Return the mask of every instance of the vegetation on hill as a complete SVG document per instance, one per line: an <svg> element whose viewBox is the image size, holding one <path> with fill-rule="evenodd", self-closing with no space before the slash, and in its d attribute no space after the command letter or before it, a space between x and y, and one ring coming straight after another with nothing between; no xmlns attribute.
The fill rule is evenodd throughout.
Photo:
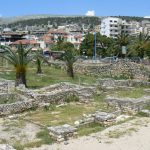
<svg viewBox="0 0 150 150"><path fill-rule="evenodd" d="M73 24L77 24L81 26L82 26L82 24L94 26L92 25L99 25L100 23L100 18L98 17L48 17L48 18L32 19L19 21L9 24L8 27L15 27L19 26L24 27L28 26L41 25L45 25L49 24L54 26L55 27L62 25Z"/></svg>

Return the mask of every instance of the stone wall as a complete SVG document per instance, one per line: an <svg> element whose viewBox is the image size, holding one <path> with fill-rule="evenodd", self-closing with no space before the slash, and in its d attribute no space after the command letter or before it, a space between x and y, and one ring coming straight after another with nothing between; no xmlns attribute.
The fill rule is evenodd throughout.
<svg viewBox="0 0 150 150"><path fill-rule="evenodd" d="M13 88L14 90L15 84L15 82L10 80L8 80L0 79L0 93L9 93Z"/></svg>
<svg viewBox="0 0 150 150"><path fill-rule="evenodd" d="M131 98L124 98L112 97L109 96L105 99L108 104L108 106L114 106L119 110L122 112L126 113L130 113L135 114L138 112L139 112L143 109L144 109L145 106L150 105L150 96L138 98L139 99Z"/></svg>
<svg viewBox="0 0 150 150"><path fill-rule="evenodd" d="M17 102L9 104L1 104L0 107L0 115L7 115L15 113L18 113L32 108L40 106L43 103L56 104L60 104L65 102L65 100L66 96L70 95L74 95L78 97L81 103L82 102L87 102L91 100L92 98L92 96L95 91L95 87L89 87L79 86L74 84L66 83L62 83L54 85L53 85L43 88L36 90L32 90L24 88L21 86L16 89L17 97ZM8 93L4 94L6 96L7 94Z"/></svg>
<svg viewBox="0 0 150 150"><path fill-rule="evenodd" d="M143 79L147 80L149 79L150 71L145 67L143 65L131 62L127 62L119 61L120 62L112 63L96 63L98 64L93 63L87 64L89 63L76 63L74 66L74 68L75 72L83 74L99 76L106 77L118 78L139 79Z"/></svg>
<svg viewBox="0 0 150 150"><path fill-rule="evenodd" d="M142 87L140 86L146 87L150 87L150 82L148 82L140 80L116 80L108 78L109 79L99 79L97 80L97 84L98 88L103 89L110 89L108 88L113 89L113 88L115 89L123 87L127 88L132 87Z"/></svg>
<svg viewBox="0 0 150 150"><path fill-rule="evenodd" d="M20 101L15 103L7 104L1 104L0 107L0 116L13 114L15 113L19 113L25 111L34 107L37 107L38 105L38 104L35 100L31 99L33 100Z"/></svg>

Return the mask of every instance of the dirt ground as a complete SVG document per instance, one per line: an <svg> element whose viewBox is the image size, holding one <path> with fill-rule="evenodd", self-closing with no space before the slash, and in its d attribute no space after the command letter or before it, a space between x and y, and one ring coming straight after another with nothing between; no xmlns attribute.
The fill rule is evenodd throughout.
<svg viewBox="0 0 150 150"><path fill-rule="evenodd" d="M49 146L47 145L43 145L42 147L38 148L33 148L29 150L101 150L99 149L106 150L150 150L150 118L138 118L122 124L110 127L103 131L98 133L93 134L89 136L85 136L77 139L69 140L67 145L63 144L65 143L58 144L54 144Z"/></svg>

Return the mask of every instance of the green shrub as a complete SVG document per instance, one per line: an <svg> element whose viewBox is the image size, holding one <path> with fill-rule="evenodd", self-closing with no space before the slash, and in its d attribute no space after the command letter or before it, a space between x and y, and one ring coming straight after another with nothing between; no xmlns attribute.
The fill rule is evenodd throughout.
<svg viewBox="0 0 150 150"><path fill-rule="evenodd" d="M65 102L69 103L72 102L78 102L79 101L79 97L77 97L77 96L73 94L74 95L70 94L72 95L67 95L65 98Z"/></svg>
<svg viewBox="0 0 150 150"><path fill-rule="evenodd" d="M49 131L46 129L45 129L41 131L36 134L36 137L40 139L41 139L43 145L44 144L52 144L53 141L50 135L49 136Z"/></svg>

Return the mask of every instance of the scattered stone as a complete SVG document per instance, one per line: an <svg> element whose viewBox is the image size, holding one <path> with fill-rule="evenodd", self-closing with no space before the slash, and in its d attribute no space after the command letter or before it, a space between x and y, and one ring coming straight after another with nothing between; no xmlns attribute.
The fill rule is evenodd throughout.
<svg viewBox="0 0 150 150"><path fill-rule="evenodd" d="M0 144L0 150L17 150L15 149L11 146L7 144Z"/></svg>
<svg viewBox="0 0 150 150"><path fill-rule="evenodd" d="M56 106L56 108L67 106L67 103L63 103L61 104Z"/></svg>
<svg viewBox="0 0 150 150"><path fill-rule="evenodd" d="M148 116L150 116L150 111L146 109L144 110L139 111L147 115Z"/></svg>
<svg viewBox="0 0 150 150"><path fill-rule="evenodd" d="M69 143L70 142L66 141L65 140L64 145L68 145Z"/></svg>
<svg viewBox="0 0 150 150"><path fill-rule="evenodd" d="M102 112L98 112L96 113L95 114L95 122L105 126L109 126L113 124L115 121L114 117L115 119L115 115L111 113Z"/></svg>
<svg viewBox="0 0 150 150"><path fill-rule="evenodd" d="M50 105L50 103L41 103L37 106L42 107L49 107Z"/></svg>
<svg viewBox="0 0 150 150"><path fill-rule="evenodd" d="M122 111L120 112L135 114L139 112L146 106L150 104L150 96L144 96L140 98L121 98L109 96L107 96L105 100L107 101L105 102L109 105L107 106L113 106L117 108L115 109Z"/></svg>
<svg viewBox="0 0 150 150"><path fill-rule="evenodd" d="M8 116L8 119L12 120L15 119L16 119L20 116L17 114L12 115Z"/></svg>
<svg viewBox="0 0 150 150"><path fill-rule="evenodd" d="M117 123L118 122L125 121L127 119L131 117L132 116L125 115L121 115L119 116L115 119Z"/></svg>
<svg viewBox="0 0 150 150"><path fill-rule="evenodd" d="M75 121L74 124L75 126L79 126L80 124L80 122L79 121Z"/></svg>
<svg viewBox="0 0 150 150"><path fill-rule="evenodd" d="M59 142L61 142L69 139L70 138L75 136L75 131L76 133L77 128L73 127L73 126L66 124L65 125L59 126L48 127L49 132L50 130L50 135L56 140Z"/></svg>

